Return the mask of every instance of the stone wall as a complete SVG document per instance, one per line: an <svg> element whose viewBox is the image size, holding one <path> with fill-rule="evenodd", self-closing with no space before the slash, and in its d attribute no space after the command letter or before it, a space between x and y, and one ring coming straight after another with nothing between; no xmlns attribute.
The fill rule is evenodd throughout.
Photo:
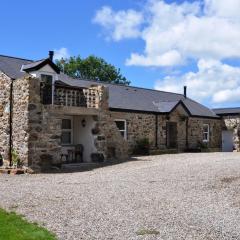
<svg viewBox="0 0 240 240"><path fill-rule="evenodd" d="M171 114L167 115L158 115L157 118L158 125L157 148L156 145L156 115L154 114L141 113L125 112L109 112L109 119L105 122L111 122L112 131L109 132L119 131L114 123L114 119L125 119L127 123L127 139L128 147L129 153L132 153L137 141L143 138L149 139L151 149L156 148L162 150L167 150L167 130L166 128L167 122L177 122L177 150L180 152L184 151L186 148L190 148L194 149L198 148L203 141L203 124L209 124L210 130L210 138L207 144L207 148L214 150L220 150L221 146L221 120L204 118L196 118L188 117L188 115L180 104ZM187 136L186 138L188 132L188 147L187 144ZM188 131L186 129L188 123Z"/></svg>
<svg viewBox="0 0 240 240"><path fill-rule="evenodd" d="M13 88L13 137L12 135L13 143L13 149L15 149L19 155L25 166L30 168L37 172L39 172L48 168L53 164L57 164L60 159L60 148L61 126L61 119L56 116L48 107L41 104L40 99L40 80L29 76L25 77L14 81Z"/></svg>
<svg viewBox="0 0 240 240"><path fill-rule="evenodd" d="M127 142L129 146L129 152L131 153L134 148L135 148L136 142L137 141L146 138L149 140L150 145L151 149L155 147L156 127L156 116L153 114L138 113L124 112L111 112L110 114L109 121L111 121L114 125L116 129L114 130L119 131L116 127L114 120L118 119L122 119L126 120L127 124ZM119 134L121 138L123 137Z"/></svg>
<svg viewBox="0 0 240 240"><path fill-rule="evenodd" d="M104 156L105 160L123 160L128 158L128 146L127 142L121 135L115 123L111 118L109 112L106 112L96 117L97 123L97 127L95 128L99 128L99 131L95 138L95 146L98 152L98 153L102 153Z"/></svg>
<svg viewBox="0 0 240 240"><path fill-rule="evenodd" d="M0 72L0 152L6 162L9 158L9 129L10 131L9 124L9 118L10 114L9 110L10 104L9 106L10 100L10 89L11 79L4 74L5 73Z"/></svg>
<svg viewBox="0 0 240 240"><path fill-rule="evenodd" d="M224 116L223 119L223 129L230 130L234 131L233 132L233 138L234 148L235 150L240 152L240 113L239 116Z"/></svg>
<svg viewBox="0 0 240 240"><path fill-rule="evenodd" d="M109 110L108 97L109 99L108 88L101 86L98 87L99 98L100 102L99 103L99 112L95 117L96 125L93 131L93 135L95 139L95 146L99 154L103 154L105 160L124 160L128 159L128 143L121 135L114 121L112 114Z"/></svg>
<svg viewBox="0 0 240 240"><path fill-rule="evenodd" d="M221 120L210 119L200 118L190 118L189 121L189 129L190 127L189 134L189 148L196 148L202 140L203 138L203 125L205 124L209 124L209 129L210 133L209 138L209 142L204 144L206 144L208 148L213 149L220 150L221 148L221 140L222 124Z"/></svg>
<svg viewBox="0 0 240 240"><path fill-rule="evenodd" d="M41 104L40 99L40 83L39 79L31 78L30 97L28 108L29 110L29 166L36 171L42 171L50 168L50 166L54 164L58 164L60 160L60 155L61 147L60 143L61 133L61 119L59 115L54 112L54 106L50 105L45 106Z"/></svg>
<svg viewBox="0 0 240 240"><path fill-rule="evenodd" d="M31 78L27 77L26 78L18 79L13 81L13 101L12 124L12 144L13 148L18 154L21 160L24 164L24 165L28 165L28 151L29 129L29 112L28 105L29 107L30 85L30 79Z"/></svg>

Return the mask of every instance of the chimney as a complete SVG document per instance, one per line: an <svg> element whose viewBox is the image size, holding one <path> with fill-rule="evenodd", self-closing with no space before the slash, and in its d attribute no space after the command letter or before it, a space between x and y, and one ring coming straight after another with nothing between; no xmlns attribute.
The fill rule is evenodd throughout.
<svg viewBox="0 0 240 240"><path fill-rule="evenodd" d="M184 86L184 97L187 98L187 86Z"/></svg>
<svg viewBox="0 0 240 240"><path fill-rule="evenodd" d="M52 62L53 61L54 51L49 51L49 58Z"/></svg>

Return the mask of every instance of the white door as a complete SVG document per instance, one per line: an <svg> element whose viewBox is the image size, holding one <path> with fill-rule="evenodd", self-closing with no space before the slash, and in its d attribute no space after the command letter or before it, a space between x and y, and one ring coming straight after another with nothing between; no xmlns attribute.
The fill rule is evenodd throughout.
<svg viewBox="0 0 240 240"><path fill-rule="evenodd" d="M225 130L226 131L222 131L222 151L225 152L232 152L233 150L233 131Z"/></svg>

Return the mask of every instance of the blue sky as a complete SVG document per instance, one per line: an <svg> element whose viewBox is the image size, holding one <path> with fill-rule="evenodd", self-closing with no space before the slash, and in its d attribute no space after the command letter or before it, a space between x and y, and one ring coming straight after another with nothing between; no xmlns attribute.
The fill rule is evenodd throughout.
<svg viewBox="0 0 240 240"><path fill-rule="evenodd" d="M33 59L38 59L47 56L48 50L58 50L65 49L68 55L80 55L85 57L91 54L102 57L111 63L121 68L123 74L131 81L132 85L169 91L182 92L183 85L187 85L189 96L207 105L216 107L225 106L240 106L240 20L239 16L240 5L238 0L229 0L226 7L226 1L222 0L181 1L141 0L96 0L80 1L76 0L62 1L53 0L49 1L43 0L35 4L31 0L16 1L10 0L1 2L0 28L1 26L0 54L23 57Z"/></svg>

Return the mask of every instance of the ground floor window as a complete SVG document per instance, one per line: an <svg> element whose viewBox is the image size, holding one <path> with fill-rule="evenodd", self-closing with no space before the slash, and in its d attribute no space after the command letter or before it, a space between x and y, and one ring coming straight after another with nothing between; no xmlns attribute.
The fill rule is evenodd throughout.
<svg viewBox="0 0 240 240"><path fill-rule="evenodd" d="M209 124L204 124L203 127L203 142L209 142Z"/></svg>
<svg viewBox="0 0 240 240"><path fill-rule="evenodd" d="M126 138L127 140L127 127L126 120L122 119L116 119L115 122L119 131L125 140Z"/></svg>
<svg viewBox="0 0 240 240"><path fill-rule="evenodd" d="M64 118L66 119L62 119L62 132L61 141L62 145L71 145L73 142L73 123L72 118Z"/></svg>

